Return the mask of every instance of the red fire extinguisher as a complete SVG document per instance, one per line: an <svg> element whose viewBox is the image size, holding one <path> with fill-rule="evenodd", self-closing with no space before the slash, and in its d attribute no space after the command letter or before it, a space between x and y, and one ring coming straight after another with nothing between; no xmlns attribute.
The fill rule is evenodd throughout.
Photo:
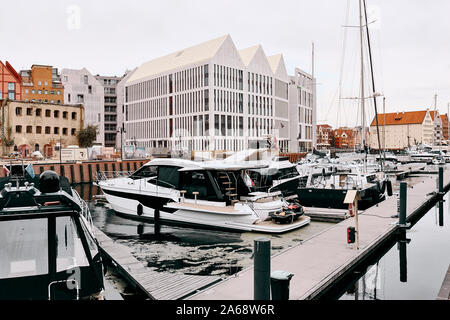
<svg viewBox="0 0 450 320"><path fill-rule="evenodd" d="M353 217L354 215L353 205L351 202L349 205L349 209L348 207L349 211L349 215Z"/></svg>

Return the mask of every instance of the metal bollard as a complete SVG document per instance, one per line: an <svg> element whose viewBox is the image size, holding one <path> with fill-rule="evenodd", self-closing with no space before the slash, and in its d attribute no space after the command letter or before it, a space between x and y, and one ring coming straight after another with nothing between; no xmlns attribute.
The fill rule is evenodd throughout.
<svg viewBox="0 0 450 320"><path fill-rule="evenodd" d="M154 209L154 234L159 236L161 227L160 224L160 211L157 207L157 209Z"/></svg>
<svg viewBox="0 0 450 320"><path fill-rule="evenodd" d="M260 238L254 240L254 300L270 300L270 240L266 238Z"/></svg>
<svg viewBox="0 0 450 320"><path fill-rule="evenodd" d="M294 275L294 274L291 273L286 271L274 271L271 275L271 286L272 300L289 300L289 295L290 281Z"/></svg>
<svg viewBox="0 0 450 320"><path fill-rule="evenodd" d="M407 282L407 245L409 242L407 238L406 240L406 232L403 228L400 233L400 238L398 242L399 257L400 275L400 282L405 283Z"/></svg>
<svg viewBox="0 0 450 320"><path fill-rule="evenodd" d="M401 182L400 185L400 206L399 219L399 223L400 227L406 227L406 221L407 201L407 183L405 182Z"/></svg>

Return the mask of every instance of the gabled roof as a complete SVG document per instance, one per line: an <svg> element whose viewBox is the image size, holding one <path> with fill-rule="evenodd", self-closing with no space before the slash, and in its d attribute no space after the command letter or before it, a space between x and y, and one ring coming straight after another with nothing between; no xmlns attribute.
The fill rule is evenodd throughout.
<svg viewBox="0 0 450 320"><path fill-rule="evenodd" d="M251 61L261 46L260 45L256 45L245 49L239 50L239 53L243 62L245 66L248 66Z"/></svg>
<svg viewBox="0 0 450 320"><path fill-rule="evenodd" d="M128 83L170 70L180 68L180 67L198 62L214 57L226 39L231 36L226 35L182 50L180 50L159 58L154 59L143 64L136 70L128 80Z"/></svg>
<svg viewBox="0 0 450 320"><path fill-rule="evenodd" d="M400 112L394 113L378 114L378 126L387 125L394 125L417 124L422 124L426 115L428 111L426 110L422 111ZM376 117L375 116L370 126L376 126Z"/></svg>
<svg viewBox="0 0 450 320"><path fill-rule="evenodd" d="M273 72L276 73L277 70L282 58L282 54L278 54L271 56L267 57L268 60Z"/></svg>
<svg viewBox="0 0 450 320"><path fill-rule="evenodd" d="M286 69L284 60L282 54L277 54L267 57L267 58L272 70L276 77L283 80L287 82L289 81L289 77Z"/></svg>
<svg viewBox="0 0 450 320"><path fill-rule="evenodd" d="M8 61L6 61L4 65L1 60L0 63L1 64L15 77L18 82L21 82L21 77Z"/></svg>

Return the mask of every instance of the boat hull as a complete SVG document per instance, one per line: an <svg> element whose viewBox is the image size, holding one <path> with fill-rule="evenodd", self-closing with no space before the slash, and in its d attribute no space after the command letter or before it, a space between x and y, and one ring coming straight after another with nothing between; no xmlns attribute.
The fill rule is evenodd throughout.
<svg viewBox="0 0 450 320"><path fill-rule="evenodd" d="M161 200L157 202L157 206L150 207L150 201L145 201L145 206L141 201L141 196L133 194L110 192L112 190L102 189L106 199L114 211L121 215L134 220L154 222L155 218L155 209L159 209L159 223L166 225L186 226L198 228L240 232L250 232L248 231L267 233L282 233L297 229L309 223L310 219L306 217L288 225L271 224L267 221L255 218L251 211L242 211L237 213L229 214L225 212L220 212L221 208L217 207L218 212L210 211L203 211L198 209L178 208L172 204L176 203L169 199ZM138 214L138 206L142 204L142 213Z"/></svg>
<svg viewBox="0 0 450 320"><path fill-rule="evenodd" d="M347 193L346 189L311 188L310 188L299 188L297 191L298 199L301 205L308 207L330 208L337 209L347 209L349 204L344 204L344 200ZM384 195L376 186L359 191L362 199L358 202L358 209L364 210L386 199Z"/></svg>

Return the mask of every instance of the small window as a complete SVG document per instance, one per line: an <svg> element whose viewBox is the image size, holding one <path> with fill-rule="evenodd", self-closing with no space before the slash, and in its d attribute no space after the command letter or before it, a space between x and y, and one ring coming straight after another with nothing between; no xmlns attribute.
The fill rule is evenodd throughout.
<svg viewBox="0 0 450 320"><path fill-rule="evenodd" d="M80 94L78 94L77 97L77 102L79 103L83 103L84 101L84 95Z"/></svg>
<svg viewBox="0 0 450 320"><path fill-rule="evenodd" d="M57 91L56 94L59 95L62 93L59 91ZM70 98L70 93L69 96Z"/></svg>
<svg viewBox="0 0 450 320"><path fill-rule="evenodd" d="M90 84L88 87L88 93L91 94L92 94L92 87Z"/></svg>
<svg viewBox="0 0 450 320"><path fill-rule="evenodd" d="M27 115L31 116L32 114L32 108L27 108Z"/></svg>
<svg viewBox="0 0 450 320"><path fill-rule="evenodd" d="M48 126L46 126L45 129L45 134L50 134L51 132L51 128Z"/></svg>
<svg viewBox="0 0 450 320"><path fill-rule="evenodd" d="M47 109L45 111L45 116L47 117L51 117L51 110Z"/></svg>
<svg viewBox="0 0 450 320"><path fill-rule="evenodd" d="M27 126L26 129L26 133L32 133L32 126Z"/></svg>
<svg viewBox="0 0 450 320"><path fill-rule="evenodd" d="M51 90L50 93L52 95L56 94L55 93L54 90Z"/></svg>
<svg viewBox="0 0 450 320"><path fill-rule="evenodd" d="M87 84L88 84L88 76L86 75L84 75L84 83Z"/></svg>
<svg viewBox="0 0 450 320"><path fill-rule="evenodd" d="M77 118L77 113L76 112L72 112L72 120L76 120Z"/></svg>
<svg viewBox="0 0 450 320"><path fill-rule="evenodd" d="M36 116L41 116L42 109L38 108L37 110L36 108Z"/></svg>
<svg viewBox="0 0 450 320"><path fill-rule="evenodd" d="M37 92L35 90L31 90L31 93L34 94Z"/></svg>
<svg viewBox="0 0 450 320"><path fill-rule="evenodd" d="M25 93L27 93L28 95L29 91L28 89L27 89L25 89Z"/></svg>
<svg viewBox="0 0 450 320"><path fill-rule="evenodd" d="M59 134L59 127L54 127L54 134Z"/></svg>
<svg viewBox="0 0 450 320"><path fill-rule="evenodd" d="M38 94L42 94L42 91L40 90L38 90Z"/></svg>
<svg viewBox="0 0 450 320"><path fill-rule="evenodd" d="M74 136L76 135L76 129L72 128L71 131L71 135Z"/></svg>
<svg viewBox="0 0 450 320"><path fill-rule="evenodd" d="M22 108L20 107L16 107L16 115L21 116L22 114Z"/></svg>
<svg viewBox="0 0 450 320"><path fill-rule="evenodd" d="M42 82L40 81L38 81L38 85L42 85Z"/></svg>
<svg viewBox="0 0 450 320"><path fill-rule="evenodd" d="M48 92L47 89L46 91L45 89L44 94L46 94L47 96Z"/></svg>
<svg viewBox="0 0 450 320"><path fill-rule="evenodd" d="M16 133L21 133L22 131L22 126L18 125L16 127Z"/></svg>
<svg viewBox="0 0 450 320"><path fill-rule="evenodd" d="M66 119L68 118L68 113L69 112L65 111L63 113L63 118Z"/></svg>
<svg viewBox="0 0 450 320"><path fill-rule="evenodd" d="M42 132L42 127L41 126L37 126L36 129L36 134L41 134Z"/></svg>
<svg viewBox="0 0 450 320"><path fill-rule="evenodd" d="M59 118L59 111L58 110L54 110L54 116L55 118Z"/></svg>
<svg viewBox="0 0 450 320"><path fill-rule="evenodd" d="M63 128L62 132L64 136L65 135L68 135L68 128Z"/></svg>
<svg viewBox="0 0 450 320"><path fill-rule="evenodd" d="M71 94L68 94L68 102L71 102Z"/></svg>

